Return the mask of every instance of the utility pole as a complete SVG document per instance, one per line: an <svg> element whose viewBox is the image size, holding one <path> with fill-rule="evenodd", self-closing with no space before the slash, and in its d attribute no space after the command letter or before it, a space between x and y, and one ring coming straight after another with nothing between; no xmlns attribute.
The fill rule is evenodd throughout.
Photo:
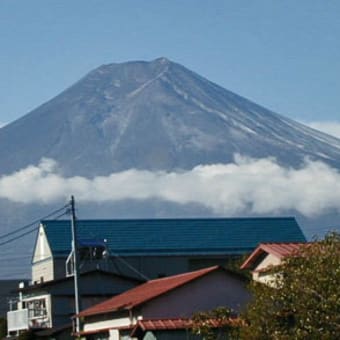
<svg viewBox="0 0 340 340"><path fill-rule="evenodd" d="M77 335L80 331L80 320L78 316L78 315L80 311L80 305L79 282L79 270L78 247L77 232L77 228L75 210L75 204L74 197L72 194L70 203L71 207L71 220L72 240L73 262L74 285L75 297L75 312L76 316L75 318L76 326L76 330L75 328Z"/></svg>

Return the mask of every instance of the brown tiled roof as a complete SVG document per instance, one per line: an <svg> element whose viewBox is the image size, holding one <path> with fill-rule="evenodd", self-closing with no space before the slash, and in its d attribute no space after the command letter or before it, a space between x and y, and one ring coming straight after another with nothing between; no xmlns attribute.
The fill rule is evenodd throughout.
<svg viewBox="0 0 340 340"><path fill-rule="evenodd" d="M133 329L130 335L132 337L136 336L140 332L152 331L161 330L174 330L187 329L192 328L193 324L192 319L184 318L175 318L171 319L149 319L139 320ZM208 323L210 328L218 328L223 327L227 325L232 326L236 326L241 325L243 321L238 318L229 318L224 320L214 319L208 319L204 321L207 325Z"/></svg>
<svg viewBox="0 0 340 340"><path fill-rule="evenodd" d="M155 319L143 320L139 320L135 328L140 327L140 329L144 331L153 330L167 330L184 329L189 328L192 326L192 322L190 319L180 318L176 318L172 319Z"/></svg>
<svg viewBox="0 0 340 340"><path fill-rule="evenodd" d="M178 287L186 284L209 273L221 268L218 266L211 267L196 271L172 276L164 278L151 280L110 299L89 308L79 313L81 317L100 314L124 309L129 310L148 301L166 293Z"/></svg>
<svg viewBox="0 0 340 340"><path fill-rule="evenodd" d="M128 326L113 328L111 327L86 331L82 331L73 335L90 335L103 333L108 332L113 329L126 330L132 330L130 336L135 337L141 332L143 333L147 331L174 330L191 329L193 325L192 319L186 318L171 318L167 319L146 319L138 320L135 326ZM241 319L237 318L229 318L224 320L212 319L208 319L204 321L209 324L210 327L214 328L218 328L223 327L227 325L233 326L237 326L244 323Z"/></svg>
<svg viewBox="0 0 340 340"><path fill-rule="evenodd" d="M263 253L273 254L280 259L298 252L298 251L302 245L306 245L308 243L261 243L251 254L245 261L241 266L241 269L246 269L250 268Z"/></svg>

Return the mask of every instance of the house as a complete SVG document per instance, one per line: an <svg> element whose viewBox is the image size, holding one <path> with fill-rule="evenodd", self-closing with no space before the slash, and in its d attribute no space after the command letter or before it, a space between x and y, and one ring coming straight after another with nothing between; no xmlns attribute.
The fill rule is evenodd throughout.
<svg viewBox="0 0 340 340"><path fill-rule="evenodd" d="M24 282L27 283L27 280L11 279L13 280L0 280L0 318L5 317L8 310L8 306L9 302L15 298L16 298L17 294L15 292L20 282Z"/></svg>
<svg viewBox="0 0 340 340"><path fill-rule="evenodd" d="M244 277L219 266L214 266L208 268L149 281L110 299L82 311L77 317L81 318L83 326L79 335L88 339L122 339L125 335L128 339L133 328L140 320L190 318L195 312L206 311L222 306L226 306L237 313L243 309L250 298L250 294L247 289L247 281Z"/></svg>
<svg viewBox="0 0 340 340"><path fill-rule="evenodd" d="M241 266L241 269L246 269L251 270L253 280L256 281L268 284L272 283L274 278L269 269L273 267L281 264L284 258L298 252L302 245L304 245L307 243L298 242L300 243L261 243L249 256L244 262Z"/></svg>
<svg viewBox="0 0 340 340"><path fill-rule="evenodd" d="M182 273L214 265L225 265L229 260L252 251L260 241L273 242L285 241L304 242L305 238L294 218L194 218L189 219L87 220L77 220L77 230L78 250L80 261L80 294L85 308L105 298L113 296L131 288L146 280ZM73 310L73 276L71 250L71 226L69 220L45 220L40 222L32 257L32 284L22 285L18 291L17 308L8 312L10 334L29 328L43 328L46 334L56 329L63 329L65 323L69 323L69 317Z"/></svg>
<svg viewBox="0 0 340 340"><path fill-rule="evenodd" d="M71 333L71 316L75 314L74 303L74 286L73 277L69 276L54 280L45 281L32 285L25 285L21 284L18 290L19 297L16 302L16 309L12 310L7 313L9 335L16 334L21 331L30 329L38 331L46 329L45 334L49 333L58 332L68 326L69 334ZM106 299L119 294L142 283L142 281L134 278L126 277L121 275L100 270L93 270L80 274L79 289L81 293L82 308L86 308ZM61 339L65 339L64 335Z"/></svg>
<svg viewBox="0 0 340 340"><path fill-rule="evenodd" d="M81 220L77 220L78 241L83 247L81 253L81 266L83 271L99 268L129 276L136 276L140 278L154 278L171 275L214 265L225 265L227 260L242 255L252 252L260 242L305 242L305 238L295 218L204 218L180 219ZM32 262L32 281L37 283L61 278L65 276L65 263L71 251L71 233L70 220L47 220L41 222L36 241ZM105 258L100 254L106 254Z"/></svg>
<svg viewBox="0 0 340 340"><path fill-rule="evenodd" d="M130 334L130 338L141 340L204 340L203 335L197 335L193 333L193 321L189 318L177 318L173 319L160 319L138 320ZM215 334L216 339L225 339L225 327L237 327L242 324L242 320L239 318L228 318L224 320L212 319L205 320L204 322L209 324L209 327L215 331L214 336Z"/></svg>
<svg viewBox="0 0 340 340"><path fill-rule="evenodd" d="M202 338L192 333L192 323L190 319L186 318L176 318L174 319L161 319L139 320L137 322L130 334L130 337L140 340L155 340L159 339L176 340L197 340Z"/></svg>

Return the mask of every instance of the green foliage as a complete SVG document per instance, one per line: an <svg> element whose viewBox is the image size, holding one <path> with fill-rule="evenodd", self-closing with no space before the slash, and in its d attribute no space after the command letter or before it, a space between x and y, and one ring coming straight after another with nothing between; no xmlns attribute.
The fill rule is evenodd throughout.
<svg viewBox="0 0 340 340"><path fill-rule="evenodd" d="M6 319L1 317L0 320L0 337L1 339L7 336L7 321Z"/></svg>
<svg viewBox="0 0 340 340"><path fill-rule="evenodd" d="M18 336L18 340L35 340L36 338L33 331L32 330L28 330L23 332Z"/></svg>
<svg viewBox="0 0 340 340"><path fill-rule="evenodd" d="M249 280L251 280L251 274L249 271L241 270L240 268L242 264L247 259L250 254L245 254L245 255L234 257L228 258L224 263L224 267L229 270L240 275L246 279Z"/></svg>
<svg viewBox="0 0 340 340"><path fill-rule="evenodd" d="M276 278L275 284L272 288L260 283L253 282L251 286L254 298L244 315L246 322L248 326L242 328L241 339L259 339L263 340L270 339L338 339L340 332L340 234L331 233L322 240L308 245L301 248L298 254L286 258L282 265L273 268L272 272Z"/></svg>
<svg viewBox="0 0 340 340"><path fill-rule="evenodd" d="M192 317L193 322L192 331L194 334L202 336L203 339L208 340L215 340L238 339L239 325L237 321L231 317L232 313L230 309L224 307L220 307L211 311L205 312L201 312L194 314L193 319Z"/></svg>
<svg viewBox="0 0 340 340"><path fill-rule="evenodd" d="M299 253L289 257L279 266L273 267L270 272L275 280L271 286L256 282L251 282L251 289L253 293L253 299L242 316L242 320L232 319L230 310L226 308L219 308L209 312L197 313L193 318L193 333L202 336L205 340L228 339L261 340L315 339L320 340L328 340L339 339L340 329L340 233L329 233L324 240L309 244L300 248Z"/></svg>

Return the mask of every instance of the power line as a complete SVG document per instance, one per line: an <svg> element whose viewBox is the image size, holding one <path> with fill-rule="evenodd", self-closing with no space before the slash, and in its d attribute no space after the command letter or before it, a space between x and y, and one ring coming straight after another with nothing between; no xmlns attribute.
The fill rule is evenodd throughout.
<svg viewBox="0 0 340 340"><path fill-rule="evenodd" d="M109 254L111 254L120 261L124 264L130 269L134 272L138 274L141 277L147 281L151 279L139 271L125 260L119 255L115 253L110 253L109 251ZM111 262L112 261L114 260L110 258Z"/></svg>
<svg viewBox="0 0 340 340"><path fill-rule="evenodd" d="M55 221L59 219L63 216L68 215L70 215L70 211L68 207L68 205L64 206L66 207L66 210L60 214L59 215L52 217L54 218L50 220ZM46 219L44 218L42 219L40 220L42 220Z"/></svg>
<svg viewBox="0 0 340 340"><path fill-rule="evenodd" d="M29 262L29 260L32 255L31 253L24 256L16 257L9 257L11 258L6 257L6 262L11 261L26 260L28 259Z"/></svg>
<svg viewBox="0 0 340 340"><path fill-rule="evenodd" d="M26 232L15 237L1 243L0 242L0 246L2 246L21 238L29 234L30 234L39 229L39 226L33 229Z"/></svg>
<svg viewBox="0 0 340 340"><path fill-rule="evenodd" d="M25 280L29 281L30 280L28 274L22 271L21 272L17 271L16 272L12 272L6 273L6 277L0 278L0 280L16 280L14 281L21 280L19 281Z"/></svg>
<svg viewBox="0 0 340 340"><path fill-rule="evenodd" d="M2 235L0 235L0 239L6 238L19 232L23 230L27 229L40 222L41 220L46 219L50 217L63 210L69 206L69 204L67 204L62 207L32 222L6 234ZM64 214L66 214L65 212ZM0 244L1 246L1 242Z"/></svg>
<svg viewBox="0 0 340 340"><path fill-rule="evenodd" d="M4 235L0 236L0 239L6 238L10 236L18 233L22 231L31 227L42 220L50 217L63 210L69 206L69 203L61 208L58 209L24 226ZM29 234L30 234L39 229L39 226L36 226L36 227L30 230L20 234L7 240L0 243L0 246L2 246L15 241ZM64 211L63 213L55 217L55 219L57 219L64 215L68 214L68 211Z"/></svg>
<svg viewBox="0 0 340 340"><path fill-rule="evenodd" d="M146 281L150 280L150 278L146 276L146 275L139 271L133 266L121 257L119 254L115 253L114 253L109 250L109 254L113 256L119 261L121 262L131 270L139 276L146 280ZM90 232L91 236L92 237L96 239L100 239L99 238L94 232ZM116 268L118 268L117 267L110 255L109 258L109 259ZM82 267L84 264L85 263L82 263Z"/></svg>
<svg viewBox="0 0 340 340"><path fill-rule="evenodd" d="M64 213L60 214L59 215L54 217L53 220L57 220L61 217L67 215L69 215L69 211L65 211Z"/></svg>

